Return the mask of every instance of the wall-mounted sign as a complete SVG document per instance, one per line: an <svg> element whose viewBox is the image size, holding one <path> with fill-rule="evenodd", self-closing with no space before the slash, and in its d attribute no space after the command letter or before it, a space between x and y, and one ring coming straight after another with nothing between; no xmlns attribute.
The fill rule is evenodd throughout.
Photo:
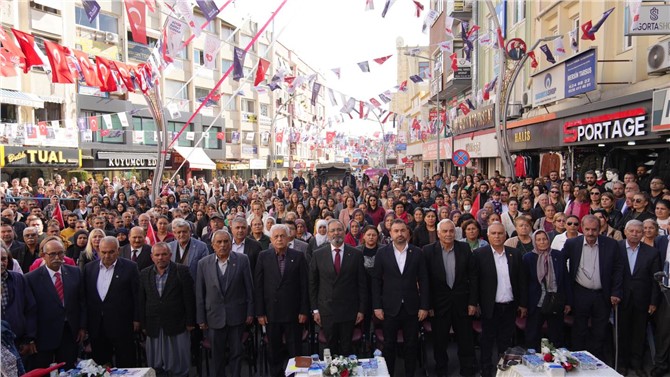
<svg viewBox="0 0 670 377"><path fill-rule="evenodd" d="M656 91L653 93L652 116L651 128L652 132L670 131L670 89L665 89Z"/></svg>
<svg viewBox="0 0 670 377"><path fill-rule="evenodd" d="M135 153L129 154L107 151L99 151L97 154L97 159L93 161L93 168L99 170L103 169L114 170L123 170L127 169L144 170L154 169L157 164L157 158L155 153ZM168 154L166 161L166 167L169 168L172 166L172 155Z"/></svg>
<svg viewBox="0 0 670 377"><path fill-rule="evenodd" d="M81 151L78 149L52 148L54 149L42 149L26 147L0 146L0 167L48 168L49 167L61 168L70 167L81 168Z"/></svg>
<svg viewBox="0 0 670 377"><path fill-rule="evenodd" d="M596 71L597 53L596 49L589 49L569 59L533 76L533 80L532 84L533 90L533 106L538 106L558 101L570 97L585 93L596 89Z"/></svg>
<svg viewBox="0 0 670 377"><path fill-rule="evenodd" d="M630 27L631 22L627 6L624 14L624 35L666 35L670 34L670 5L644 5L640 6L638 22L632 30Z"/></svg>
<svg viewBox="0 0 670 377"><path fill-rule="evenodd" d="M571 121L566 122L563 127L564 137L563 139L564 143L579 143L596 142L615 139L641 137L647 135L647 111L643 108L635 108L637 109L628 110Z"/></svg>

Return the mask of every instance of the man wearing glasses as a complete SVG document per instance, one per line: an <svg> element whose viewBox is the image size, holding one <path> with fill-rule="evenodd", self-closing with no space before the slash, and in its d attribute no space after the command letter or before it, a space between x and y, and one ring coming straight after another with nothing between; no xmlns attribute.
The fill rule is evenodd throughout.
<svg viewBox="0 0 670 377"><path fill-rule="evenodd" d="M558 250L562 250L567 240L570 239L575 238L582 235L579 231L579 219L576 215L571 215L566 218L566 232L556 235L553 240L551 245L551 249Z"/></svg>

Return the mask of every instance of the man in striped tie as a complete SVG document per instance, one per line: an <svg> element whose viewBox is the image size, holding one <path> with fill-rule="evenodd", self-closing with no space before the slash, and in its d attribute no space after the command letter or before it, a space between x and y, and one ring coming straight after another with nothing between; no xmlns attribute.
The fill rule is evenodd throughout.
<svg viewBox="0 0 670 377"><path fill-rule="evenodd" d="M84 303L80 287L82 282L80 272L77 267L65 265L64 260L65 248L59 236L49 236L42 241L41 246L45 262L43 266L26 275L26 279L34 295L37 306L37 337L36 342L37 352L31 361L31 368L44 368L55 362L66 361L66 369L73 368L77 358L78 344L84 339L85 329Z"/></svg>

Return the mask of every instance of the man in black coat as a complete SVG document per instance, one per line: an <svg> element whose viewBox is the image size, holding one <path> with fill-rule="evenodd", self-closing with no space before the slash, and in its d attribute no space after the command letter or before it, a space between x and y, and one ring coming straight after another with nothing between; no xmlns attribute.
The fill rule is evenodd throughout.
<svg viewBox="0 0 670 377"><path fill-rule="evenodd" d="M337 220L330 220L328 224L328 233L329 243L314 251L309 268L309 288L310 302L314 321L320 326L326 337L326 347L335 355L349 355L353 353L351 342L355 325L360 323L363 319L367 301L367 282L362 253L349 245L344 244L345 229L343 224Z"/></svg>
<svg viewBox="0 0 670 377"><path fill-rule="evenodd" d="M525 292L527 288L522 266L522 255L517 249L504 246L506 235L504 226L497 222L490 225L487 231L488 238L490 245L476 249L473 254L475 265L475 275L470 288L475 292L476 301L479 305L481 313L482 329L480 342L481 346L481 368L482 376L489 377L495 374L492 362L494 341L496 341L498 353L502 354L511 346L515 328L515 321L518 311L522 319L526 314ZM472 314L475 309L472 305L468 310Z"/></svg>
<svg viewBox="0 0 670 377"><path fill-rule="evenodd" d="M146 244L146 235L145 230L141 227L137 226L130 229L129 236L129 244L126 245L120 248L120 257L126 259L130 260L136 263L139 271L141 271L148 267L153 265L151 254L151 246Z"/></svg>
<svg viewBox="0 0 670 377"><path fill-rule="evenodd" d="M285 339L288 359L299 355L303 329L309 313L308 278L308 268L304 254L288 247L289 231L285 224L276 224L271 229L271 240L273 248L261 252L256 266L254 287L256 315L261 326L266 326L269 343L268 354L271 376L283 376L285 371L286 359L281 358L283 345Z"/></svg>
<svg viewBox="0 0 670 377"><path fill-rule="evenodd" d="M642 363L643 361L646 331L649 318L656 310L659 297L659 287L653 276L657 272L661 270L658 250L640 241L643 235L643 223L637 220L630 220L625 227L626 240L618 241L618 251L623 262L623 295L619 310L619 325L618 329L619 341L619 372L625 376L630 368L635 370L638 376L647 376Z"/></svg>
<svg viewBox="0 0 670 377"><path fill-rule="evenodd" d="M119 258L120 251L118 240L111 236L106 236L100 241L99 252L100 260L89 263L84 267L84 287L86 300L88 328L94 360L100 365L108 364L123 368L136 367L136 357L133 333L140 330L139 300L139 272L135 263L127 259Z"/></svg>
<svg viewBox="0 0 670 377"><path fill-rule="evenodd" d="M460 376L473 376L476 371L476 365L471 315L475 315L474 310L469 312L469 306L474 307L477 301L475 291L470 289L470 284L475 278L475 272L474 259L467 243L455 241L455 224L450 220L446 219L439 222L437 228L439 241L423 247L424 258L426 262L430 285L431 310L430 312L434 343L434 356L436 363L436 371L439 376L448 376L448 361L447 348L449 339L450 329L453 328L457 343L460 369Z"/></svg>
<svg viewBox="0 0 670 377"><path fill-rule="evenodd" d="M146 347L148 365L154 369L158 368L166 371L175 376L188 376L191 359L190 333L195 327L195 300L194 281L187 266L171 262L171 251L167 243L160 242L152 247L151 256L154 265L143 270L140 274L139 304L140 308L140 323L147 336ZM170 348L166 345L177 345Z"/></svg>
<svg viewBox="0 0 670 377"><path fill-rule="evenodd" d="M664 297L658 301L658 309L655 316L655 322L656 326L655 331L656 351L656 355L654 359L654 367L650 373L652 377L663 377L669 368L670 344L670 304ZM656 237L655 244L659 252L659 262L665 270L665 262L670 259L670 236L665 235Z"/></svg>
<svg viewBox="0 0 670 377"><path fill-rule="evenodd" d="M383 321L384 343L383 353L391 376L394 376L397 344L397 334L399 329L403 330L405 349L404 359L405 363L405 376L412 377L415 373L418 350L418 324L426 318L430 307L429 286L429 278L421 249L409 244L410 235L408 226L401 219L397 219L392 222L390 232L393 242L378 251L375 257L375 262L372 286L372 295L374 314L379 320Z"/></svg>
<svg viewBox="0 0 670 377"><path fill-rule="evenodd" d="M583 235L567 240L564 246L563 251L568 261L571 281L573 285L573 302L571 306L574 316L574 322L572 330L572 349L586 349L602 360L606 356L603 351L606 339L611 308L620 302L622 297L623 263L617 250L618 246L615 240L604 236L599 236L600 226L599 220L594 215L587 215L582 218L582 229Z"/></svg>
<svg viewBox="0 0 670 377"><path fill-rule="evenodd" d="M243 217L235 217L231 222L230 227L233 238L232 247L232 251L245 254L249 259L251 270L253 274L259 254L262 250L262 246L259 242L248 236L248 225L246 219Z"/></svg>
<svg viewBox="0 0 670 377"><path fill-rule="evenodd" d="M59 237L46 237L44 247L45 265L25 275L37 305L37 336L36 343L37 353L32 361L33 367L38 368L48 367L51 363L65 361L68 369L73 368L77 358L78 345L84 338L86 325L85 304L82 294L82 280L80 271L77 267L65 265L64 260L65 247Z"/></svg>

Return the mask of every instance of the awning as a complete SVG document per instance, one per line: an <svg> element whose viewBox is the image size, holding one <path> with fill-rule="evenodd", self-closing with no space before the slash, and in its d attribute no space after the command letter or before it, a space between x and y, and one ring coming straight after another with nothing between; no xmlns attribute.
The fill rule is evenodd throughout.
<svg viewBox="0 0 670 377"><path fill-rule="evenodd" d="M216 170L216 164L210 159L202 148L185 147L175 146L174 149L183 157L189 162L190 168L199 169L212 170Z"/></svg>
<svg viewBox="0 0 670 377"><path fill-rule="evenodd" d="M63 97L57 96L51 96L39 95L38 97L45 102L48 102L62 104L65 102Z"/></svg>
<svg viewBox="0 0 670 377"><path fill-rule="evenodd" d="M0 89L0 103L3 103L21 106L27 106L35 108L44 108L44 101L37 96L33 94L10 90L4 89Z"/></svg>

